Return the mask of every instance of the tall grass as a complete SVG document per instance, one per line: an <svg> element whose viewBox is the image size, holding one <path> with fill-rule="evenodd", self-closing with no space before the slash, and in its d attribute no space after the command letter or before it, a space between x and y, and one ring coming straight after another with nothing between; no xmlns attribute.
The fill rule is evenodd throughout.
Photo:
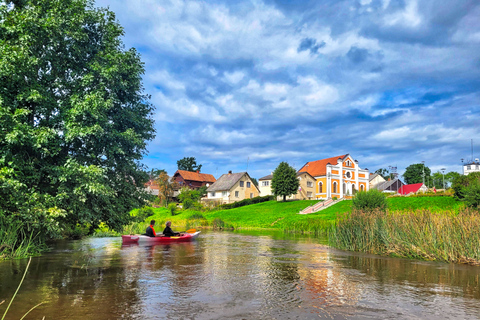
<svg viewBox="0 0 480 320"><path fill-rule="evenodd" d="M0 260L19 258L23 258L28 256L37 254L46 249L46 245L38 241L38 234L28 233L27 228L21 223L10 224L0 223Z"/></svg>
<svg viewBox="0 0 480 320"><path fill-rule="evenodd" d="M347 250L402 257L460 263L480 264L480 216L476 210L462 209L460 213L452 212L435 213L427 210L384 212L380 211L366 212L354 210L350 213L344 215L338 219L329 236L329 242L335 247Z"/></svg>

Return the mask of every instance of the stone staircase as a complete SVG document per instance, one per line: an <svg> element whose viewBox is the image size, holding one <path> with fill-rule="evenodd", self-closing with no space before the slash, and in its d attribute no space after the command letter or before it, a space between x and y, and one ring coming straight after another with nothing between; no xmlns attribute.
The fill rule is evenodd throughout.
<svg viewBox="0 0 480 320"><path fill-rule="evenodd" d="M337 203L344 200L344 198L342 198L337 200L329 199L319 202L314 205L308 207L299 212L298 214L308 214L320 211Z"/></svg>

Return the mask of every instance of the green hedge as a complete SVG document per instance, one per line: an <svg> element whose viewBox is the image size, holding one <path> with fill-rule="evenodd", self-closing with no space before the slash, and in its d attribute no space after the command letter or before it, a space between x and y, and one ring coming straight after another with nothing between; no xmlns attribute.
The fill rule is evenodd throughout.
<svg viewBox="0 0 480 320"><path fill-rule="evenodd" d="M249 198L236 202L228 204L224 204L219 206L219 209L231 209L241 207L248 205L255 204L263 202L275 200L275 197L272 195L268 195L268 196Z"/></svg>

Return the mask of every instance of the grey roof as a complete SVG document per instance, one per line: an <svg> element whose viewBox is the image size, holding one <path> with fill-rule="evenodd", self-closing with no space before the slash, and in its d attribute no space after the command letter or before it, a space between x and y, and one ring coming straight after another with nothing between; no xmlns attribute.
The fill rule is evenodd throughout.
<svg viewBox="0 0 480 320"><path fill-rule="evenodd" d="M369 180L370 181L374 179L376 177L380 175L377 173L370 173Z"/></svg>
<svg viewBox="0 0 480 320"><path fill-rule="evenodd" d="M209 187L207 188L207 192L222 191L227 191L231 189L247 172L242 172L238 173L224 174L219 178Z"/></svg>
<svg viewBox="0 0 480 320"><path fill-rule="evenodd" d="M374 188L381 191L385 190L389 190L396 191L402 186L405 184L402 181L398 179L395 179L393 180L381 182L374 186L373 188Z"/></svg>
<svg viewBox="0 0 480 320"><path fill-rule="evenodd" d="M265 176L259 179L260 180L272 180L273 176L272 174Z"/></svg>

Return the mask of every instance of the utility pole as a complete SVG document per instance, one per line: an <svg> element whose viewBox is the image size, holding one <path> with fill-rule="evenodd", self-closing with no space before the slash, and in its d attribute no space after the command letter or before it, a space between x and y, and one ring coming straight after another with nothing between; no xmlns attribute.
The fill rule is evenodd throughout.
<svg viewBox="0 0 480 320"><path fill-rule="evenodd" d="M441 170L443 174L442 175L443 181L443 185L444 193L446 189L444 179L444 174L445 168L441 168Z"/></svg>
<svg viewBox="0 0 480 320"><path fill-rule="evenodd" d="M424 173L425 164L424 166L425 161L422 161L423 166L422 167L422 183L425 184L425 171Z"/></svg>

